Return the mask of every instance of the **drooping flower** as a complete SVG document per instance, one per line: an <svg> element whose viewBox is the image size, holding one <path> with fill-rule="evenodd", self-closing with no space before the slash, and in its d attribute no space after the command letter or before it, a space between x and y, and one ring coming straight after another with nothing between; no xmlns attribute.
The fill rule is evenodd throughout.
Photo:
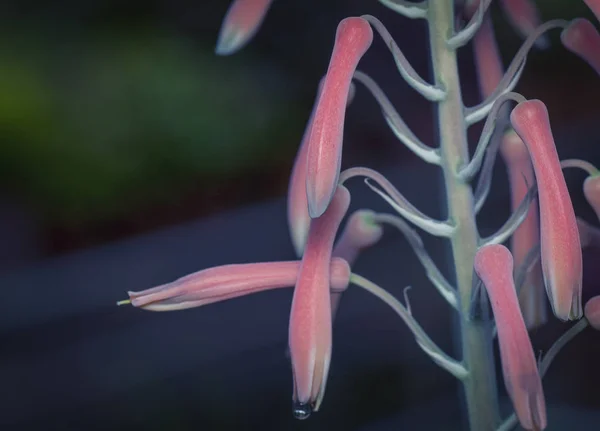
<svg viewBox="0 0 600 431"><path fill-rule="evenodd" d="M515 29L526 39L542 22L539 11L536 6L535 2L531 0L501 0L500 4L504 11L508 19ZM543 48L547 47L549 43L546 37L541 37L536 42L536 46Z"/></svg>
<svg viewBox="0 0 600 431"><path fill-rule="evenodd" d="M337 29L334 46L328 69L318 101L313 120L308 143L306 189L308 205L308 211L311 218L320 217L325 211L331 201L337 186L340 172L345 111L351 80L358 63L372 43L373 33L369 24L364 18L352 17L341 21Z"/></svg>
<svg viewBox="0 0 600 431"><path fill-rule="evenodd" d="M527 194L530 186L535 183L535 177L527 148L519 136L512 130L504 135L500 150L507 167L511 193L511 207L514 212ZM530 270L525 280L525 285L519 298L524 319L528 330L545 323L547 319L541 267L538 261ZM511 250L514 260L514 268L519 268L525 261L530 251L540 243L540 227L537 201L533 200L530 205L527 216L511 237Z"/></svg>
<svg viewBox="0 0 600 431"><path fill-rule="evenodd" d="M599 220L600 220L600 175L590 175L585 179L583 187L584 195L589 204L591 205Z"/></svg>
<svg viewBox="0 0 600 431"><path fill-rule="evenodd" d="M530 100L518 104L511 113L511 122L514 129L527 146L534 168L538 189L540 216L540 230L541 260L544 282L555 315L562 320L578 320L582 315L581 291L582 287L582 254L576 218L571 200L561 168L550 126L547 109L540 100Z"/></svg>
<svg viewBox="0 0 600 431"><path fill-rule="evenodd" d="M333 256L344 259L352 267L361 250L371 247L379 241L383 234L383 228L378 224L373 221L374 212L370 210L360 210L355 212L350 216L342 233L333 250ZM335 317L343 291L342 289L332 290L331 295L332 319Z"/></svg>
<svg viewBox="0 0 600 431"><path fill-rule="evenodd" d="M321 79L316 100L303 136L301 142L293 167L288 189L287 204L287 208L288 226L295 252L298 257L302 256L308 233L310 221L310 217L308 211L308 206L306 188L307 160L308 142L317 102L325 79ZM355 93L355 86L351 83L347 101L347 105L351 103Z"/></svg>
<svg viewBox="0 0 600 431"><path fill-rule="evenodd" d="M585 19L581 18L572 21L561 33L561 41L565 47L580 57L585 61L595 70L597 74L600 74L600 35L592 23Z"/></svg>
<svg viewBox="0 0 600 431"><path fill-rule="evenodd" d="M479 30L473 38L473 43L474 59L476 67L479 86L481 95L485 98L489 97L496 89L500 82L503 76L504 70L495 37L491 18L489 15L484 18Z"/></svg>
<svg viewBox="0 0 600 431"><path fill-rule="evenodd" d="M511 194L511 208L514 212L527 193L529 188L534 182L534 173L527 148L517 134L513 131L509 131L504 135L500 144L500 152L507 168ZM495 37L491 18L488 14L473 40L474 55L481 95L485 98L489 97L495 90L503 77L503 67ZM538 262L531 270L525 281L526 287L521 290L520 300L521 308L527 327L531 329L546 322L547 317L541 273L541 268ZM511 251L514 257L514 268L519 268L532 248L539 244L539 220L537 211L537 203L535 199L531 204L527 216L511 237ZM501 115L506 115L501 110Z"/></svg>
<svg viewBox="0 0 600 431"><path fill-rule="evenodd" d="M520 311L513 278L513 260L510 251L503 245L495 244L482 247L477 251L474 262L474 269L484 285L491 303L496 324L505 386L514 408L517 416L522 427L529 430L545 428L547 424L545 400L541 381L536 360L523 318Z"/></svg>
<svg viewBox="0 0 600 431"><path fill-rule="evenodd" d="M256 33L262 23L273 0L234 0L230 6L223 21L215 50L216 54L221 55L230 55L238 51L248 43Z"/></svg>
<svg viewBox="0 0 600 431"><path fill-rule="evenodd" d="M332 345L332 321L329 282L330 278L330 263L335 235L350 203L350 194L345 187L339 185L332 201L323 216L311 221L308 237L294 292L290 315L289 338L289 346L293 372L294 392L294 413L297 418L303 419L309 416L312 411L317 411L323 399L330 362Z"/></svg>
<svg viewBox="0 0 600 431"><path fill-rule="evenodd" d="M596 296L589 299L585 305L585 310L584 314L590 325L596 330L600 330L600 296Z"/></svg>
<svg viewBox="0 0 600 431"><path fill-rule="evenodd" d="M584 0L584 2L592 11L596 17L596 18L600 20L600 0Z"/></svg>
<svg viewBox="0 0 600 431"><path fill-rule="evenodd" d="M296 283L301 261L284 261L282 262L273 262L223 265L206 269L183 277L172 282L137 292L128 292L131 304L136 307L151 311L173 311L197 307L237 297L272 289L291 287ZM350 271L348 263L340 258L333 258L330 265L330 286L333 291L342 291L348 286Z"/></svg>

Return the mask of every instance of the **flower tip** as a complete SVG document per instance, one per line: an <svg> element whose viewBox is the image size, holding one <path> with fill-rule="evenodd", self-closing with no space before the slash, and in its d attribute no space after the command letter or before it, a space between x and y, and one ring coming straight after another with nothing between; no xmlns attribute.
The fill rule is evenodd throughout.
<svg viewBox="0 0 600 431"><path fill-rule="evenodd" d="M594 210L598 218L600 219L600 176L592 175L586 178L584 182L583 189L585 198Z"/></svg>
<svg viewBox="0 0 600 431"><path fill-rule="evenodd" d="M572 21L561 33L561 42L566 48L580 57L590 65L596 72L600 74L600 35L592 23L586 19L578 18Z"/></svg>
<svg viewBox="0 0 600 431"><path fill-rule="evenodd" d="M245 46L255 34L260 26L272 1L273 0L234 0L227 12L223 22L215 49L216 55L225 56L234 54Z"/></svg>
<svg viewBox="0 0 600 431"><path fill-rule="evenodd" d="M324 191L318 190L307 190L308 210L309 215L311 219L316 219L323 215L327 209L333 197L333 193L328 193Z"/></svg>
<svg viewBox="0 0 600 431"><path fill-rule="evenodd" d="M590 298L592 299L588 300L585 306L585 312L584 310L585 317L593 328L600 331L600 295Z"/></svg>
<svg viewBox="0 0 600 431"><path fill-rule="evenodd" d="M125 299L127 300L123 300L117 301L116 305L119 306L131 304L131 299Z"/></svg>

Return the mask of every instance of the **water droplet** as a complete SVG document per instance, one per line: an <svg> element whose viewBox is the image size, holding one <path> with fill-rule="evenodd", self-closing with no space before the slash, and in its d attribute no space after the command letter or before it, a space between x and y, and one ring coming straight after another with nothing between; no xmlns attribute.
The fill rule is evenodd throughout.
<svg viewBox="0 0 600 431"><path fill-rule="evenodd" d="M293 414L296 419L302 420L306 419L310 416L312 412L312 408L310 404L307 403L295 402L293 404Z"/></svg>

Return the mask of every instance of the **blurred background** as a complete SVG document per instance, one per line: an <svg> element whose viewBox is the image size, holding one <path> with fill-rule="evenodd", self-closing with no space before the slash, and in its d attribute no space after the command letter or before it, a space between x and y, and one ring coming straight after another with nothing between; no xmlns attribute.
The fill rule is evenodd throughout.
<svg viewBox="0 0 600 431"><path fill-rule="evenodd" d="M11 269L39 259L135 235L285 194L290 169L311 108L317 83L326 70L337 23L348 15L373 13L386 24L419 73L427 77L428 61L423 23L399 19L374 0L276 0L259 32L250 45L233 57L218 57L213 52L220 25L230 2L226 0L199 2L183 0L128 2L109 0L74 1L8 0L0 4L0 239L0 269ZM519 88L526 96L546 100L554 127L599 116L600 84L589 67L560 46L556 32L552 33L553 48L532 54ZM361 87L347 115L344 165L402 166L416 159L394 140L371 96ZM386 91L417 135L428 144L434 137L430 104L422 100L400 79L385 45L377 38L359 67L373 76ZM592 18L582 1L555 0L538 2L544 19L584 16ZM521 42L495 5L492 11L506 63ZM460 51L466 104L478 102L469 48Z"/></svg>

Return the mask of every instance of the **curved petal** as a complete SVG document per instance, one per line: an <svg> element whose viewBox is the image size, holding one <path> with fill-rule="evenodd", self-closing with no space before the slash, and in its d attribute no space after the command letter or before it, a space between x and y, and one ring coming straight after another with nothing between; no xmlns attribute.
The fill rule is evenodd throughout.
<svg viewBox="0 0 600 431"><path fill-rule="evenodd" d="M581 294L582 284L582 254L576 218L571 200L561 168L550 126L547 109L540 100L530 100L518 104L511 113L511 122L515 130L526 145L530 154L537 180L540 212L541 250L541 260L544 282L555 316L562 320L575 320L582 316Z"/></svg>
<svg viewBox="0 0 600 431"><path fill-rule="evenodd" d="M306 189L309 214L311 218L320 217L325 211L331 201L337 186L340 172L345 111L351 81L359 61L372 43L373 35L371 27L365 19L357 17L343 19L338 26L333 51L315 113L308 144Z"/></svg>
<svg viewBox="0 0 600 431"><path fill-rule="evenodd" d="M547 423L545 399L536 360L523 318L520 311L513 279L513 261L511 253L505 246L496 244L482 247L477 251L474 262L474 268L485 287L490 299L498 332L498 338L505 385L514 407L517 416L523 428L530 430L544 429Z"/></svg>

